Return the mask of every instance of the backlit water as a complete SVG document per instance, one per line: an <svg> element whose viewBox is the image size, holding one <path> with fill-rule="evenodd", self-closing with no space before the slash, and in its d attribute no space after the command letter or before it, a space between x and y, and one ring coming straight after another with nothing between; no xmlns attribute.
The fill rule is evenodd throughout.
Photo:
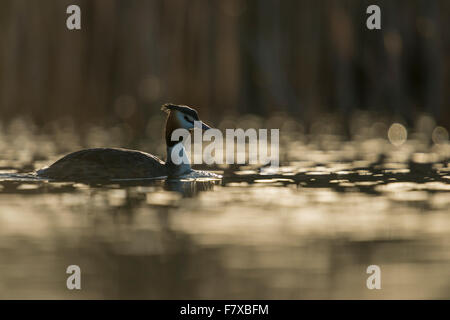
<svg viewBox="0 0 450 320"><path fill-rule="evenodd" d="M384 136L366 135L348 142L331 135L311 137L291 134L285 140L281 129L281 168L269 171L251 167L214 167L210 169L225 175L223 181L138 181L106 184L73 182L58 183L35 179L24 174L52 162L61 155L87 145L65 132L57 136L36 135L20 121L2 130L0 141L0 298L101 298L182 298L291 299L314 298L336 299L357 298L450 298L450 148L447 142L436 144L411 135L400 145ZM66 287L68 265L79 265L82 273L82 291L69 291ZM369 290L366 286L368 265L381 266L382 290ZM98 130L88 139L93 145L110 146L114 143ZM144 151L162 150L154 144L155 148Z"/></svg>

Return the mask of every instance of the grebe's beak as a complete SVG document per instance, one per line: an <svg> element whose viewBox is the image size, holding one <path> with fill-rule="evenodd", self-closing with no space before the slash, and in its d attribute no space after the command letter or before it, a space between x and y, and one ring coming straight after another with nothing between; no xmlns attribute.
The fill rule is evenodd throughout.
<svg viewBox="0 0 450 320"><path fill-rule="evenodd" d="M209 125L205 124L202 120L202 130L206 131L207 130L212 129Z"/></svg>

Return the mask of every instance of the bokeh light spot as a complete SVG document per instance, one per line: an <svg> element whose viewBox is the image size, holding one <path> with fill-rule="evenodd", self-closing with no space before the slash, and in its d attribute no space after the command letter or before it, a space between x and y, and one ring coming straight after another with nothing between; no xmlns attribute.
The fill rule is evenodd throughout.
<svg viewBox="0 0 450 320"><path fill-rule="evenodd" d="M400 146L406 142L407 138L407 129L402 124L398 123L393 123L390 127L388 131L388 138L391 143L395 146Z"/></svg>
<svg viewBox="0 0 450 320"><path fill-rule="evenodd" d="M448 142L449 138L449 134L446 128L439 126L435 128L432 133L432 141L436 144L443 144Z"/></svg>

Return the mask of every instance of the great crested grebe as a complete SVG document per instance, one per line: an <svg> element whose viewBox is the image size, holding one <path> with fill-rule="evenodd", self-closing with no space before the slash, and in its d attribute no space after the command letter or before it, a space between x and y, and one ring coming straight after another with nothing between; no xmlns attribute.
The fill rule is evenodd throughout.
<svg viewBox="0 0 450 320"><path fill-rule="evenodd" d="M187 106L168 104L164 104L161 109L167 113L167 117L165 129L165 135L167 150L167 161L165 162L153 155L139 151L117 148L98 148L81 150L67 155L57 161L48 167L42 168L36 172L37 176L54 180L116 180L158 178L203 177L220 178L220 176L210 172L192 170L189 163L174 164L180 161L172 161L172 150L178 144L183 142L181 138L177 141L172 141L171 138L173 131L180 128L190 130L194 128L194 121L200 121L196 110ZM203 131L211 128L201 121ZM180 153L185 153L184 146L179 146Z"/></svg>

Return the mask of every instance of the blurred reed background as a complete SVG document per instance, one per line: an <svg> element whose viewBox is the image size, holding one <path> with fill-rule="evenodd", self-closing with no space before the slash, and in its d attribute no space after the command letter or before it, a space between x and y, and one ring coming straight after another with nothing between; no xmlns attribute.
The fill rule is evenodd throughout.
<svg viewBox="0 0 450 320"><path fill-rule="evenodd" d="M0 299L28 298L199 299L347 299L450 298L450 89L450 0L335 0L0 0ZM280 168L273 172L250 166L206 166L225 175L220 185L210 181L135 181L102 185L42 181L27 173L52 163L64 154L86 147L124 147L147 151L164 158L163 119L160 104L168 102L197 106L203 120L219 128L280 128ZM366 8L377 3L382 9L382 31L371 31L366 28ZM82 11L82 31L66 30L67 5L79 4ZM82 290L66 290L66 266L74 264L82 268ZM367 290L367 266L375 264L382 267L382 290Z"/></svg>
<svg viewBox="0 0 450 320"><path fill-rule="evenodd" d="M251 113L265 118L274 113L282 113L303 122L307 131L315 118L330 112L341 118L347 126L355 111L361 109L390 116L411 127L418 115L425 113L434 118L437 125L450 127L450 68L450 2L446 0L365 1L299 0L84 0L2 0L0 6L0 113L2 122L7 123L19 117L44 128L54 121L69 121L78 128L88 125L120 125L127 128L129 143L145 135L152 115L159 114L159 106L167 101L197 106L204 118L209 120ZM376 3L382 8L382 31L371 31L366 28L366 7ZM82 31L69 31L66 27L66 7L77 3L82 9Z"/></svg>

